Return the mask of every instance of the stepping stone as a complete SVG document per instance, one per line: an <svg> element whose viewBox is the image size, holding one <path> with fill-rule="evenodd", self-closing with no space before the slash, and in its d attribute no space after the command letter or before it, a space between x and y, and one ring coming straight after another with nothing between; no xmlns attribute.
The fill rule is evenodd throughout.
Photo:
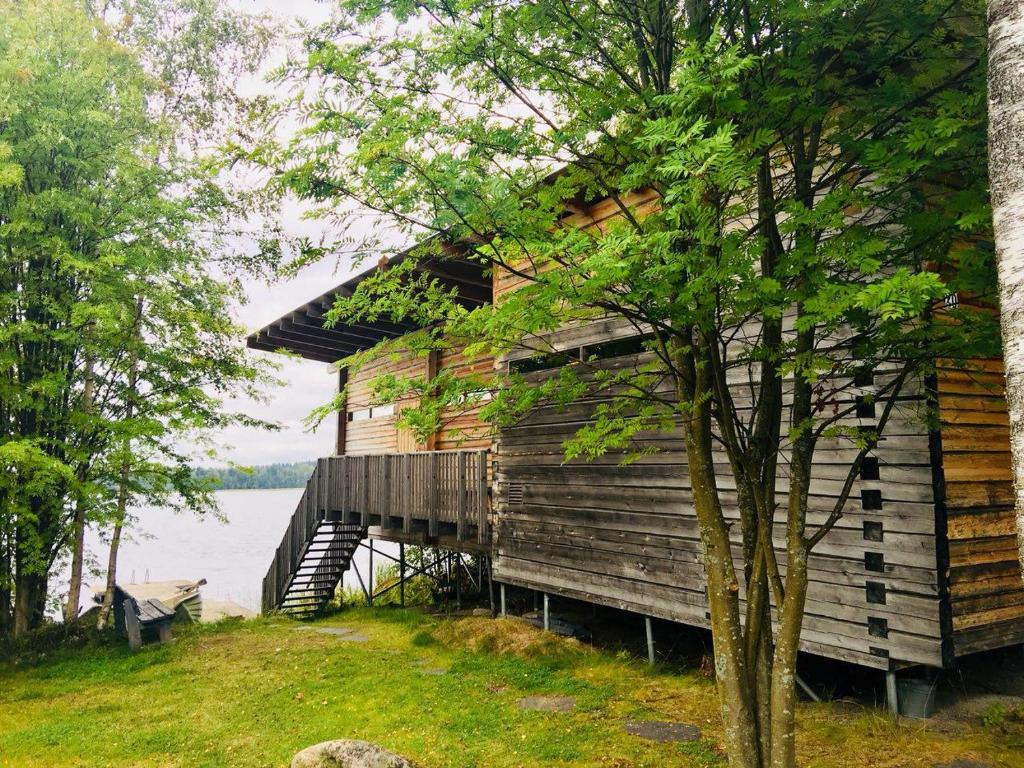
<svg viewBox="0 0 1024 768"><path fill-rule="evenodd" d="M337 636L346 636L354 634L354 629L343 627L316 627L315 629L318 633Z"/></svg>
<svg viewBox="0 0 1024 768"><path fill-rule="evenodd" d="M364 635L358 634L353 629L345 627L330 627L302 626L293 628L293 631L309 631L336 637L340 640L351 642L367 642L368 638Z"/></svg>
<svg viewBox="0 0 1024 768"><path fill-rule="evenodd" d="M492 617L492 611L487 608L477 608L472 610L471 615L475 617Z"/></svg>
<svg viewBox="0 0 1024 768"><path fill-rule="evenodd" d="M422 669L422 673L427 675L436 676L442 676L448 673L448 668L443 668L438 667L434 668L426 668Z"/></svg>
<svg viewBox="0 0 1024 768"><path fill-rule="evenodd" d="M700 739L700 732L698 728L689 724L673 722L640 720L642 721L627 721L624 726L625 731L632 735L649 740L662 743L669 743L692 742Z"/></svg>
<svg viewBox="0 0 1024 768"><path fill-rule="evenodd" d="M558 697L536 696L528 696L522 698L517 702L517 706L521 709L528 710L550 712L567 712L573 710L576 705L576 701L575 697Z"/></svg>

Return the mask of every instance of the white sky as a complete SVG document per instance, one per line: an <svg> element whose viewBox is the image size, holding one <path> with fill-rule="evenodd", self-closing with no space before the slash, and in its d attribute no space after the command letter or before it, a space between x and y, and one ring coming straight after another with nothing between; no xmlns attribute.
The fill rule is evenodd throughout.
<svg viewBox="0 0 1024 768"><path fill-rule="evenodd" d="M250 413L281 424L282 430L274 432L236 428L223 431L220 441L224 449L222 458L248 465L308 460L333 453L335 434L334 421L326 422L315 432L306 431L302 420L317 406L327 401L337 389L337 375L327 365L311 361L291 360L279 355L267 355L284 364L278 376L288 381L285 386L271 391L269 401L265 403L240 402L232 404ZM293 279L269 285L253 280L246 286L250 303L237 309L237 319L251 331L260 327L337 285L356 271L349 263L336 264L332 258L304 270ZM268 12L289 23L295 23L302 19L313 22L326 21L330 14L332 3L315 0L231 0L232 5L245 11ZM301 219L302 208L297 204L291 204L283 211L282 224L289 234L306 234L316 241L326 224ZM284 53L279 50L271 59L271 63L279 63ZM257 90L263 86L257 82L251 85ZM251 350L254 355L266 354Z"/></svg>

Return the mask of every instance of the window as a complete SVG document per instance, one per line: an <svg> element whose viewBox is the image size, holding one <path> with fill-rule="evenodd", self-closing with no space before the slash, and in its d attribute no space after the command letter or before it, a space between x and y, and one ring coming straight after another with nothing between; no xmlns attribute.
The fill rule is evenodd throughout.
<svg viewBox="0 0 1024 768"><path fill-rule="evenodd" d="M358 409L348 412L347 419L350 422L356 422L394 415L395 411L395 407L393 403Z"/></svg>
<svg viewBox="0 0 1024 768"><path fill-rule="evenodd" d="M471 404L490 401L492 398L492 392L489 390L479 390L460 394L458 397L458 401L459 405L468 403Z"/></svg>
<svg viewBox="0 0 1024 768"><path fill-rule="evenodd" d="M509 364L510 372L524 374L545 370L563 367L577 361L579 357L579 348L557 353L536 355L513 361Z"/></svg>
<svg viewBox="0 0 1024 768"><path fill-rule="evenodd" d="M587 360L605 359L638 354L646 351L646 343L649 337L644 335L637 335L582 348L582 359Z"/></svg>

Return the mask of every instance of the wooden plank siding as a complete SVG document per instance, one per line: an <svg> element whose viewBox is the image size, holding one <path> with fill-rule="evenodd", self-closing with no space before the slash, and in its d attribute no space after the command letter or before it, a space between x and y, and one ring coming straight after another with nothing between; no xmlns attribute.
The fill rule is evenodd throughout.
<svg viewBox="0 0 1024 768"><path fill-rule="evenodd" d="M478 414L485 403L482 399L471 403L470 401L460 407L448 409L442 416L442 424L435 438L435 446L437 450L445 450L490 448L492 442L490 426L484 423ZM464 344L440 351L439 367L461 378L480 375L486 376L494 372L494 358L483 354L468 358L463 352Z"/></svg>
<svg viewBox="0 0 1024 768"><path fill-rule="evenodd" d="M1001 360L975 360L965 369L939 365L936 381L941 429L942 469L949 554L949 586L954 649L959 655L1024 641L1024 593L1018 560L1014 515L1008 419Z"/></svg>
<svg viewBox="0 0 1024 768"><path fill-rule="evenodd" d="M373 380L381 375L412 376L422 375L425 369L425 358L416 356L410 352L405 352L393 359L391 353L367 364L351 374L348 381L347 409L350 413L370 407L375 401L372 385ZM393 415L347 421L343 454L356 455L394 453L407 446L405 440L400 447L399 433L396 424L402 403L397 403Z"/></svg>
<svg viewBox="0 0 1024 768"><path fill-rule="evenodd" d="M591 419L600 396L562 407L538 407L516 426L502 430L493 450L498 466L495 576L498 580L698 626L709 624L702 558L681 430L640 435L639 443L658 450L627 466L620 466L623 455L615 452L592 462L563 462L563 443ZM802 641L805 650L874 667L916 663L940 666L943 662L941 593L936 558L935 498L923 382L911 382L904 390L877 451L878 477L857 479L844 517L817 547L810 561L810 586ZM824 439L815 454L807 524L812 528L825 520L857 451L847 440ZM600 320L553 333L551 345L563 350L637 333L622 321ZM724 452L716 451L715 460L727 516L739 521L731 472ZM746 370L736 370L729 379L739 405L751 401ZM877 388L893 372L877 371L874 385L841 394L840 407ZM784 446L777 491L780 509L785 509L788 480ZM646 355L633 355L600 362L613 368L643 365ZM784 511L778 512L775 538L785 570ZM849 424L871 425L875 420L850 418ZM735 526L734 544L739 559L739 525ZM869 495L881 493L880 509Z"/></svg>
<svg viewBox="0 0 1024 768"><path fill-rule="evenodd" d="M416 397L407 397L395 402L394 414L358 421L345 421L343 450L339 449L341 454L358 455L435 450L444 451L489 448L491 444L490 429L478 416L484 402L449 409L443 414L441 427L428 443L419 443L411 432L397 428L397 422L402 409L416 406ZM486 356L467 358L462 351L464 347L460 345L451 349L441 350L433 362L429 356L417 356L410 352L401 353L396 360L389 355L364 366L352 375L348 384L347 413L370 407L375 402L371 384L376 377L388 374L404 377L420 376L430 380L439 368L448 370L459 376L490 373L494 368L493 358Z"/></svg>

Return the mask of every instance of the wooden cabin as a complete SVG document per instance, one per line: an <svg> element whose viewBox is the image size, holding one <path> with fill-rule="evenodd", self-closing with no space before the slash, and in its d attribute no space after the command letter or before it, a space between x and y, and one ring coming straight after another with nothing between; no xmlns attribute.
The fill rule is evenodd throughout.
<svg viewBox="0 0 1024 768"><path fill-rule="evenodd" d="M492 436L471 410L421 445L395 426L402 403L374 404L368 383L383 371L430 377L443 368L467 372L517 365L529 351L500 360L466 359L456 350L439 356L387 355L339 382L349 387L346 409L339 414L336 456L321 459L264 582L264 609L314 610L325 600L348 564L350 543L364 537L480 552L490 557L495 581L696 626L708 626L704 573L679 433L648 437L659 450L624 468L614 453L595 462L563 462L562 443L592 416L596 401L582 400L568 408L538 407L517 425ZM985 360L971 372L941 367L936 378L909 384L879 446L864 465L842 520L814 550L802 644L804 651L889 671L912 665L947 667L962 655L1024 642L1024 598L1015 540L1007 416L1000 360ZM281 349L328 364L415 329L412 325L383 322L325 328L322 318L337 296L349 295L365 274L341 284L250 336L249 347L271 351ZM608 318L560 330L549 341L564 354L610 366L634 365L643 354L635 328ZM480 306L516 289L516 279L506 274L487 275L477 264L446 261L417 265L455 287L466 306ZM817 449L810 505L811 524L829 510L856 452L835 440ZM607 200L576 214L583 226L597 225L615 213ZM881 369L848 396L860 399L891 374ZM930 429L921 416L929 394L938 402L938 426ZM878 416L866 397L851 423L870 425ZM530 376L551 375L533 360ZM642 195L631 202L639 207L652 203ZM785 492L785 469L780 469L780 492Z"/></svg>

